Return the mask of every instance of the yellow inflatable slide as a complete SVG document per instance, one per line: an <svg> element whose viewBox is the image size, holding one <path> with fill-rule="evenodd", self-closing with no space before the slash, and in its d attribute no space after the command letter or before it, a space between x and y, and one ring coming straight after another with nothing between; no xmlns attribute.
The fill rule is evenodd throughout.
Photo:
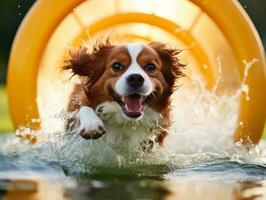
<svg viewBox="0 0 266 200"><path fill-rule="evenodd" d="M58 68L70 46L76 46L90 37L94 37L109 30L114 30L117 37L126 35L130 40L147 42L160 39L169 43L181 44L185 48L189 49L189 55L193 60L194 65L206 82L206 88L212 89L220 75L218 70L221 63L217 62L217 57L222 58L222 80L220 89L224 91L233 88L239 87L242 77L246 76L245 62L255 61L244 83L249 87L249 98L243 93L240 98L238 118L239 126L235 129L234 137L236 141L242 138L244 142L248 139L256 143L260 140L265 122L266 112L266 81L265 56L262 44L254 26L244 10L236 0L98 0L65 0L61 1L47 0L37 0L23 21L14 41L9 62L8 75L8 92L10 109L13 123L16 128L20 126L29 126L33 128L39 128L39 121L34 119L39 119L41 112L45 112L45 104L36 101L47 96L47 86L52 84L56 85L59 77L54 74L54 69Z"/></svg>

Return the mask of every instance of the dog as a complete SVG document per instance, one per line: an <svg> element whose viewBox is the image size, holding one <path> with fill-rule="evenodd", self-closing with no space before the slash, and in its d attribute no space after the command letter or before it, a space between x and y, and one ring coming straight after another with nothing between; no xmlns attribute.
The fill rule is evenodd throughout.
<svg viewBox="0 0 266 200"><path fill-rule="evenodd" d="M152 146L156 143L163 147L163 142L171 125L171 96L176 88L176 80L184 75L182 69L185 65L181 64L177 56L181 51L177 49L171 48L166 44L155 42L146 45L135 43L129 43L118 45L111 44L109 40L101 43L97 43L90 51L85 47L80 46L74 51L70 51L69 58L63 68L63 70L71 70L72 76L77 75L81 82L76 84L70 96L67 110L71 112L77 112L76 117L68 120L66 125L67 129L71 129L70 127L76 126L79 134L86 139L97 139L101 137L105 140L118 145L121 143L129 145L148 145Z"/></svg>

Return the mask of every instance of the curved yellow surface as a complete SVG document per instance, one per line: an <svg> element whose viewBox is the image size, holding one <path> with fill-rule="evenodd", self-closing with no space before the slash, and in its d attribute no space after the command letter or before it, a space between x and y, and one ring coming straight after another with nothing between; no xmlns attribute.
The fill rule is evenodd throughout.
<svg viewBox="0 0 266 200"><path fill-rule="evenodd" d="M36 85L39 65L47 43L55 30L63 20L70 13L75 13L75 8L83 2L82 0L64 0L59 3L51 0L39 0L34 5L22 23L13 45L9 62L8 77L8 92L10 109L13 122L16 127L23 125L35 128L39 127L38 121L31 121L39 118L38 107L36 102L37 94ZM241 97L239 119L240 125L234 135L236 141L241 138L246 142L250 140L257 144L261 136L264 125L266 113L265 103L263 101L266 97L265 61L263 47L256 31L250 20L237 1L233 0L221 0L217 1L211 0L191 0L190 2L197 6L214 21L223 34L233 50L233 54L235 55L240 78L244 76L245 67L243 60L249 61L255 58L260 60L250 69L246 83L249 87L249 94L250 100L247 101L244 93ZM190 30L186 30L181 33L176 32L180 25L151 13L140 12L129 12L121 14L111 15L99 21L95 20L89 29L91 35L102 29L114 25L123 23L138 22L145 23L157 26L173 34L183 42L197 42L191 35ZM201 48L194 48L194 55L201 64L208 64L210 61L209 55L203 52ZM211 88L215 78L214 73L208 70L204 75ZM82 38L82 31L77 38ZM167 3L175 2L172 0Z"/></svg>

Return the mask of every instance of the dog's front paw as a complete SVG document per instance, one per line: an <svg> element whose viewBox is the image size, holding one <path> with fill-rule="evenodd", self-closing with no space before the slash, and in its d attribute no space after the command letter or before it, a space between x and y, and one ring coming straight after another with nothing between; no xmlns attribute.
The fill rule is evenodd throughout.
<svg viewBox="0 0 266 200"><path fill-rule="evenodd" d="M75 117L69 117L65 120L64 129L65 127L65 132L69 132L73 130L74 129L76 124L76 120Z"/></svg>
<svg viewBox="0 0 266 200"><path fill-rule="evenodd" d="M104 135L105 133L104 125L103 125L102 121L98 120L94 121L91 121L85 124L81 124L78 130L78 133L85 139L97 139Z"/></svg>

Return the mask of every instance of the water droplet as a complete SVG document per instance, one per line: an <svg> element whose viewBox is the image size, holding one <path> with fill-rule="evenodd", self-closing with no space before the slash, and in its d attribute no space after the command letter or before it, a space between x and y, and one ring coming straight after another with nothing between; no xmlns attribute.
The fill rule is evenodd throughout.
<svg viewBox="0 0 266 200"><path fill-rule="evenodd" d="M32 122L35 123L39 123L40 121L40 119L32 119Z"/></svg>
<svg viewBox="0 0 266 200"><path fill-rule="evenodd" d="M242 138L237 142L234 144L238 147L241 147L243 143L243 139Z"/></svg>
<svg viewBox="0 0 266 200"><path fill-rule="evenodd" d="M207 69L208 67L207 63L206 65L205 63L203 66L204 69Z"/></svg>

